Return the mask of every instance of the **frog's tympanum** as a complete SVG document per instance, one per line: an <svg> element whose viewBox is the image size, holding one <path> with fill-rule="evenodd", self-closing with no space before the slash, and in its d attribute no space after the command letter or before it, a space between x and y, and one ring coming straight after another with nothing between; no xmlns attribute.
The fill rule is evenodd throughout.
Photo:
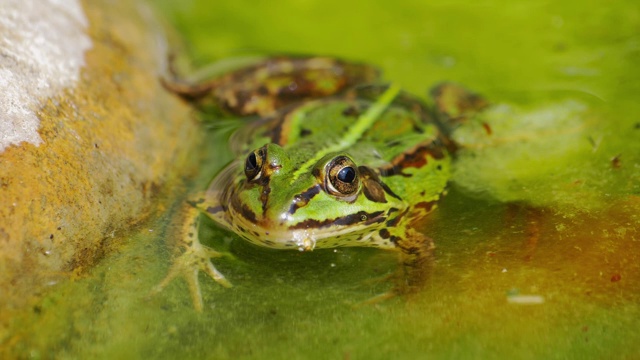
<svg viewBox="0 0 640 360"><path fill-rule="evenodd" d="M167 88L202 108L216 107L220 113L256 118L232 137L231 144L237 158L218 174L206 190L192 196L184 208L185 222L179 235L185 249L157 290L161 289L177 275L186 276L197 310L202 309L203 304L198 283L198 271L203 270L222 286L232 286L209 260L221 254L203 245L198 241L198 223L203 213L222 227L257 245L271 248L310 251L316 248L352 247L363 246L397 251L402 255L405 283L414 286L422 280L434 247L433 240L417 229L444 193L450 174L450 155L454 147L446 136L448 126L463 115L466 110L483 106L483 99L449 83L434 89L435 107L430 110L420 99L402 91L397 85L377 85L378 73L373 67L322 57L278 57L268 59L196 85L164 82Z"/></svg>

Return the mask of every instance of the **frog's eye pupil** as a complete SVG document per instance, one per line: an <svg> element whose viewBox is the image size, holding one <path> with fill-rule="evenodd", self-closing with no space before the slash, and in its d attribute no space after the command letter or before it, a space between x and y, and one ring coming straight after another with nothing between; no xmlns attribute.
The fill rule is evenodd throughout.
<svg viewBox="0 0 640 360"><path fill-rule="evenodd" d="M351 183L355 180L356 174L355 170L353 169L354 168L349 166L344 168L340 170L337 176L337 179L343 182L347 183Z"/></svg>
<svg viewBox="0 0 640 360"><path fill-rule="evenodd" d="M257 166L257 160L255 155L256 154L252 152L247 158L245 166L246 171L247 170L254 170Z"/></svg>
<svg viewBox="0 0 640 360"><path fill-rule="evenodd" d="M261 149L252 152L248 155L245 161L244 171L246 176L249 181L256 180L260 178L262 174L262 168L264 160L266 153Z"/></svg>

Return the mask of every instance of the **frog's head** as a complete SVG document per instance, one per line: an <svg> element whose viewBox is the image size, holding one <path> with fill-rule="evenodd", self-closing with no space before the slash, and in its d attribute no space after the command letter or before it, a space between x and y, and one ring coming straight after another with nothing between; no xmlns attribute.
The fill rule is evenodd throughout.
<svg viewBox="0 0 640 360"><path fill-rule="evenodd" d="M244 179L227 193L230 221L236 232L254 243L277 248L296 248L309 251L315 247L325 248L330 247L367 245L373 230L383 228L388 218L396 216L406 204L386 186L371 168L357 164L347 152L333 152L322 155L313 154L308 156L300 153L288 154L286 150L275 144L268 144L249 153L244 164Z"/></svg>

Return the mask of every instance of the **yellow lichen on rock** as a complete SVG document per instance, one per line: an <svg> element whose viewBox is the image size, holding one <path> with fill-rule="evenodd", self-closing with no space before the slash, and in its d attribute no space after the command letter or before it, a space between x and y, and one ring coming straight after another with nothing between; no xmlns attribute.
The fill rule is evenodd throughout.
<svg viewBox="0 0 640 360"><path fill-rule="evenodd" d="M176 185L179 178L193 169L192 151L200 141L197 123L190 117L189 109L165 91L157 80L166 54L162 48L157 27L136 1L84 1L83 9L88 21L87 33L93 45L85 54L85 66L76 85L46 99L35 110L40 121L39 134L43 141L38 145L26 142L9 146L0 155L0 282L0 319L5 319L39 293L48 285L88 269L113 248L113 237L157 209L159 199L168 194L167 189Z"/></svg>

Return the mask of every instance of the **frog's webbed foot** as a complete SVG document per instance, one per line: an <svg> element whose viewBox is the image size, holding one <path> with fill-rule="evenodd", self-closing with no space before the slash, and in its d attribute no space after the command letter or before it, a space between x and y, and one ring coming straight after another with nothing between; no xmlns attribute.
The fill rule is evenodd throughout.
<svg viewBox="0 0 640 360"><path fill-rule="evenodd" d="M228 288L233 286L215 267L211 262L209 258L220 257L222 254L214 250L202 245L197 241L175 260L166 277L152 290L152 294L156 294L162 291L171 281L180 276L184 278L188 285L194 307L200 313L203 309L203 301L198 278L199 272L203 271L221 285Z"/></svg>
<svg viewBox="0 0 640 360"><path fill-rule="evenodd" d="M233 285L215 268L210 259L225 255L201 244L198 239L199 211L195 208L187 205L185 223L182 227L180 232L182 245L186 248L184 252L175 259L166 277L152 290L151 295L159 293L171 282L177 277L183 277L187 282L192 299L194 307L199 312L203 310L203 302L198 277L200 271L203 271L218 283L227 288Z"/></svg>

